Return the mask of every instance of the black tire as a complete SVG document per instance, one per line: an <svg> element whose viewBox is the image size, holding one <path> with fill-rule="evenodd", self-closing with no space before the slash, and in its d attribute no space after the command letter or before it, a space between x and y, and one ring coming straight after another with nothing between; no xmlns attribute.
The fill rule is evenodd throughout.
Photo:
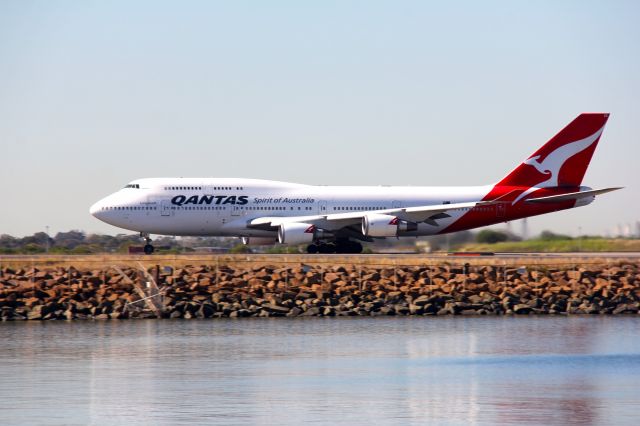
<svg viewBox="0 0 640 426"><path fill-rule="evenodd" d="M363 246L358 242L352 241L347 241L341 242L336 245L336 252L338 253L353 254L357 254L362 252Z"/></svg>
<svg viewBox="0 0 640 426"><path fill-rule="evenodd" d="M153 254L154 250L154 249L153 245L149 244L146 244L144 247L144 253L148 255L149 255Z"/></svg>
<svg viewBox="0 0 640 426"><path fill-rule="evenodd" d="M307 246L307 253L311 254L315 254L319 252L318 247L316 244L311 244Z"/></svg>
<svg viewBox="0 0 640 426"><path fill-rule="evenodd" d="M335 245L335 253L342 254L346 254L350 253L350 247L349 245L344 243L340 243Z"/></svg>
<svg viewBox="0 0 640 426"><path fill-rule="evenodd" d="M319 253L325 254L336 253L336 245L332 243L325 243L327 244L323 244L319 245L318 250L319 248Z"/></svg>

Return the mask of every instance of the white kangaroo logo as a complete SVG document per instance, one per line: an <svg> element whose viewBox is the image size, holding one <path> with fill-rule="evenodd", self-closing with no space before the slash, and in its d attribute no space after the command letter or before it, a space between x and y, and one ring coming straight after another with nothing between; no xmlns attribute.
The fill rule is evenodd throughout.
<svg viewBox="0 0 640 426"><path fill-rule="evenodd" d="M547 180L539 183L521 194L513 201L512 205L527 195L539 189L547 187L554 187L558 186L558 176L561 168L568 159L583 151L593 144L600 136L604 129L604 126L593 134L584 139L572 142L561 146L549 154L542 162L538 161L540 154L525 160L523 164L529 165L534 167L541 173L550 177Z"/></svg>

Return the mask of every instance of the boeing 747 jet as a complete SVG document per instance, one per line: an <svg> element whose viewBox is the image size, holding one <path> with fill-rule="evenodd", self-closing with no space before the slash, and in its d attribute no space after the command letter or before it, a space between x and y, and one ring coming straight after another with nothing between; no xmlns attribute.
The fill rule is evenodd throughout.
<svg viewBox="0 0 640 426"><path fill-rule="evenodd" d="M145 253L153 253L151 234L182 236L222 236L241 237L244 244L252 245L283 244L295 245L306 244L308 253L358 253L362 251L362 243L390 237L414 237L450 233L587 205L597 196L620 188L591 189L580 185L610 115L605 113L583 113L498 182L490 185L461 187L383 186L318 186L263 180L231 178L148 178L136 180L91 206L90 213L97 218L114 226L138 232L146 240Z"/></svg>

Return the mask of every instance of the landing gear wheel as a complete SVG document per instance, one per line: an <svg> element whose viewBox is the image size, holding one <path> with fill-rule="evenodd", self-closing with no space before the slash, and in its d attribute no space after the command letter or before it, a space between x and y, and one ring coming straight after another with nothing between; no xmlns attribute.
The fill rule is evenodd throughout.
<svg viewBox="0 0 640 426"><path fill-rule="evenodd" d="M152 240L149 234L145 232L140 232L140 237L144 239L145 240L144 253L148 255L152 254L154 252L154 248L152 244L151 245Z"/></svg>
<svg viewBox="0 0 640 426"><path fill-rule="evenodd" d="M325 254L337 253L336 252L336 245L332 243L322 243L324 244L320 244L318 248L320 253Z"/></svg>
<svg viewBox="0 0 640 426"><path fill-rule="evenodd" d="M351 242L350 247L350 251L348 252L356 254L362 253L363 249L363 247L361 243L357 242Z"/></svg>
<svg viewBox="0 0 640 426"><path fill-rule="evenodd" d="M341 240L336 243L336 252L338 253L353 254L357 254L362 252L363 247L359 242L347 240Z"/></svg>
<svg viewBox="0 0 640 426"><path fill-rule="evenodd" d="M315 254L318 253L319 250L317 245L315 244L311 244L307 246L307 253L311 254Z"/></svg>

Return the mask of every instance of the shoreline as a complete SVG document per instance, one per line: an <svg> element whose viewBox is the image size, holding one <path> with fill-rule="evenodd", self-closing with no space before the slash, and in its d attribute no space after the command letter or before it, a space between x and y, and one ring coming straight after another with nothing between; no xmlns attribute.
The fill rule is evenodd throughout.
<svg viewBox="0 0 640 426"><path fill-rule="evenodd" d="M3 321L20 320L99 320L141 318L231 318L256 317L371 316L522 315L638 314L640 310L640 275L637 262L624 261L570 267L559 265L533 265L517 267L471 264L428 266L375 265L338 263L334 259L334 266L280 263L265 266L262 262L243 264L236 262L173 267L165 266L103 267L99 268L51 266L12 268L4 266L0 269L0 317Z"/></svg>

